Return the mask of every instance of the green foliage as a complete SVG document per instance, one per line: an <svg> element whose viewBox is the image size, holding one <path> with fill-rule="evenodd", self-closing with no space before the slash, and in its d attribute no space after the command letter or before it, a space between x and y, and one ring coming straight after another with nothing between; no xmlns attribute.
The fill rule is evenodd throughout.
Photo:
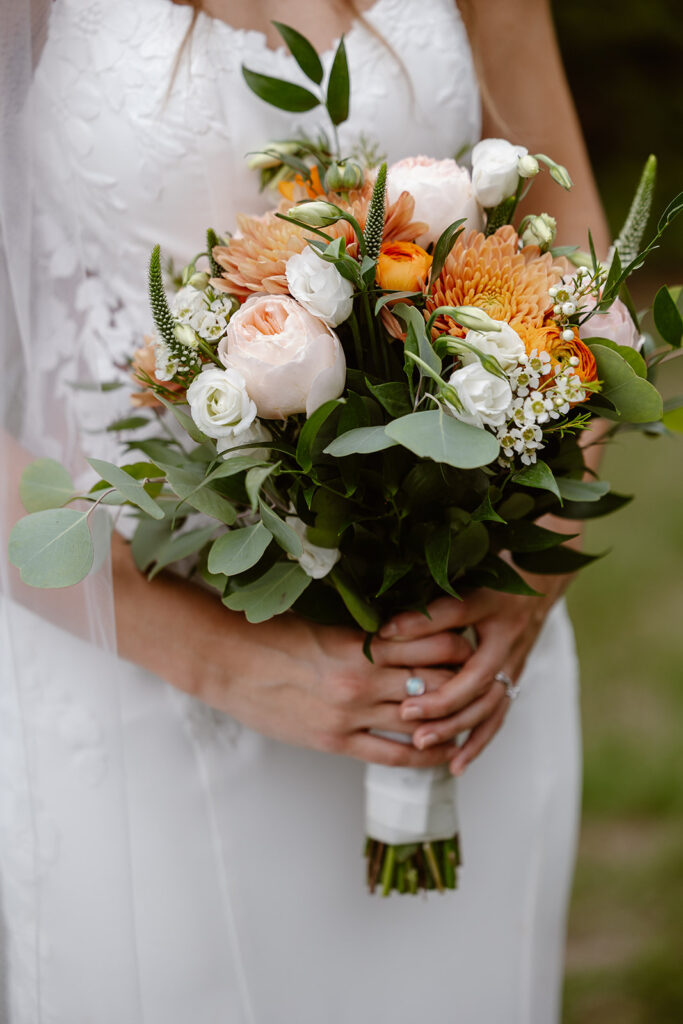
<svg viewBox="0 0 683 1024"><path fill-rule="evenodd" d="M52 508L32 513L20 519L11 532L9 543L9 560L19 569L22 580L29 585L38 588L62 588L76 584L86 577L93 563L94 551L88 523L88 513L66 508Z"/></svg>
<svg viewBox="0 0 683 1024"><path fill-rule="evenodd" d="M374 262L378 259L382 242L386 212L386 190L387 164L383 163L380 167L374 185L365 225L364 234L368 258Z"/></svg>
<svg viewBox="0 0 683 1024"><path fill-rule="evenodd" d="M128 501L139 508L154 519L161 519L164 515L163 511L155 501L147 494L142 483L136 480L126 471L126 467L120 468L103 460L91 458L88 462L96 472L122 495Z"/></svg>
<svg viewBox="0 0 683 1024"><path fill-rule="evenodd" d="M237 575L250 569L259 562L274 537L260 521L251 526L229 531L218 538L211 547L208 558L208 569L213 574Z"/></svg>
<svg viewBox="0 0 683 1024"><path fill-rule="evenodd" d="M299 32L295 29L278 21L271 22L282 37L300 68L308 78L318 85L322 84L323 76L323 68L317 53L309 41Z"/></svg>
<svg viewBox="0 0 683 1024"><path fill-rule="evenodd" d="M663 285L656 294L653 306L653 315L656 327L664 341L673 347L680 348L683 338L683 317L673 296L670 289Z"/></svg>
<svg viewBox="0 0 683 1024"><path fill-rule="evenodd" d="M447 257L451 251L457 239L464 229L464 225L466 218L461 218L448 225L439 237L434 248L433 257L430 273L430 280L435 281L440 275L445 263Z"/></svg>
<svg viewBox="0 0 683 1024"><path fill-rule="evenodd" d="M343 36L335 52L328 83L326 99L326 106L332 123L336 127L346 121L349 115L350 103L350 82L348 64Z"/></svg>
<svg viewBox="0 0 683 1024"><path fill-rule="evenodd" d="M650 215L654 193L657 170L657 161L655 155L650 155L645 164L626 220L615 242L615 249L620 255L622 264L627 264L635 260L639 252Z"/></svg>
<svg viewBox="0 0 683 1024"><path fill-rule="evenodd" d="M254 581L240 585L224 596L223 603L230 609L243 612L250 623L259 623L288 610L309 585L311 580L296 562L276 562L264 574Z"/></svg>
<svg viewBox="0 0 683 1024"><path fill-rule="evenodd" d="M389 436L383 426L372 426L355 428L339 436L324 449L325 454L340 458L354 454L368 454L381 451L391 447L398 442Z"/></svg>
<svg viewBox="0 0 683 1024"><path fill-rule="evenodd" d="M631 423L647 423L661 419L663 412L662 398L656 388L648 381L642 378L625 359L612 349L605 346L599 342L594 342L589 346L596 360L598 374L602 383L601 396L608 400L622 419Z"/></svg>
<svg viewBox="0 0 683 1024"><path fill-rule="evenodd" d="M410 414L393 421L385 429L388 436L419 456L459 468L470 469L486 465L498 457L499 443L491 433L460 421L440 410L432 410Z"/></svg>
<svg viewBox="0 0 683 1024"><path fill-rule="evenodd" d="M560 502L562 502L562 497L558 483L549 466L542 460L538 459L535 463L513 474L512 479L515 482L527 487L536 488L549 491L557 497Z"/></svg>
<svg viewBox="0 0 683 1024"><path fill-rule="evenodd" d="M297 84L288 82L278 78L260 74L242 66L242 73L248 87L260 98L271 105L283 110L291 112L306 112L320 105L320 99L309 90Z"/></svg>
<svg viewBox="0 0 683 1024"><path fill-rule="evenodd" d="M60 507L68 503L75 495L75 488L70 475L60 463L48 458L43 458L31 462L22 473L19 488L20 498L25 509L29 513Z"/></svg>

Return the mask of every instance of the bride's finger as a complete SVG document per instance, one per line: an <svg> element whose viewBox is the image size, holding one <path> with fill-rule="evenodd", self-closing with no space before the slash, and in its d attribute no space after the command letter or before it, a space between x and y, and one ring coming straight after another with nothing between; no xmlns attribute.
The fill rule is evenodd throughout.
<svg viewBox="0 0 683 1024"><path fill-rule="evenodd" d="M493 610L495 603L493 592L485 589L477 589L462 600L450 597L438 598L427 607L429 618L418 612L407 612L397 615L380 629L379 634L380 639L414 639L431 635L455 628L463 628L478 621Z"/></svg>
<svg viewBox="0 0 683 1024"><path fill-rule="evenodd" d="M415 730L413 737L413 743L418 749L422 749L455 739L458 734L471 730L483 723L497 711L501 703L508 701L504 685L496 682L485 694L468 705L461 711L447 718L431 721Z"/></svg>
<svg viewBox="0 0 683 1024"><path fill-rule="evenodd" d="M436 635L414 640L384 640L377 638L373 641L371 650L375 664L386 666L443 665L460 665L467 661L473 652L472 644L462 635L452 631L443 631Z"/></svg>
<svg viewBox="0 0 683 1024"><path fill-rule="evenodd" d="M474 728L463 745L459 749L456 755L450 762L450 772L457 776L462 775L466 768L481 752L493 738L503 724L510 702L507 697L498 706L491 716Z"/></svg>
<svg viewBox="0 0 683 1024"><path fill-rule="evenodd" d="M435 767L450 761L457 749L452 742L423 751L418 751L411 745L379 737L367 732L357 732L348 737L344 745L338 752L363 761L397 767L424 768Z"/></svg>

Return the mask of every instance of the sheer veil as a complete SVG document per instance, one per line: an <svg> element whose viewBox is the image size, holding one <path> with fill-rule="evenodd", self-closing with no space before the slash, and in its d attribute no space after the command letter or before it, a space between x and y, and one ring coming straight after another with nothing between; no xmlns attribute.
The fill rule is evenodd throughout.
<svg viewBox="0 0 683 1024"><path fill-rule="evenodd" d="M108 564L82 585L63 591L36 591L23 584L7 556L8 535L22 511L17 490L21 469L31 458L48 456L62 461L78 479L84 468L70 401L55 384L55 360L43 307L50 272L35 242L35 157L42 140L34 138L32 111L34 73L49 33L51 0L3 0L0 13L0 967L0 1020L33 1024L49 1019L51 980L58 968L58 951L45 947L44 933L79 928L78 909L68 907L74 881L64 876L59 855L60 835L51 810L57 805L83 820L78 836L80 857L102 861L102 880L110 894L109 905L103 902L102 927L111 929L110 970L135 978L129 959L135 955L122 724L116 669L112 584ZM91 758L89 770L103 775L96 794L69 787L69 778L59 769L66 746L74 757ZM99 767L94 769L83 716L104 724ZM119 1019L134 1022L141 1018L137 992L122 993ZM72 303L83 268L75 265L59 282L65 303ZM76 353L79 379L88 376L85 361ZM102 893L80 891L79 900L102 899Z"/></svg>

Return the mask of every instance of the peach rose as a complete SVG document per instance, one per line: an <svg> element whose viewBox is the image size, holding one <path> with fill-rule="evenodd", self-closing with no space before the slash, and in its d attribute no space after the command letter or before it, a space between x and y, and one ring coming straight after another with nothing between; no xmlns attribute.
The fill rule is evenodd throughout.
<svg viewBox="0 0 683 1024"><path fill-rule="evenodd" d="M277 419L304 412L309 416L326 401L338 397L345 387L346 366L342 347L336 334L323 322L309 313L291 297L278 295L255 295L247 300L232 317L217 350L220 360L226 367L238 370L244 379L248 394L256 404L258 416L267 419Z"/></svg>
<svg viewBox="0 0 683 1024"><path fill-rule="evenodd" d="M616 299L605 313L596 313L581 326L579 331L581 338L602 337L612 341L617 344L638 350L642 347L643 337L639 333L625 305L620 299Z"/></svg>
<svg viewBox="0 0 683 1024"><path fill-rule="evenodd" d="M474 195L469 173L452 159L437 160L423 156L405 158L388 169L387 184L388 202L395 203L402 192L406 191L415 199L414 220L426 222L429 226L428 231L414 240L425 246L436 241L448 225L461 218L467 218L463 228L480 230L483 223L482 211Z"/></svg>
<svg viewBox="0 0 683 1024"><path fill-rule="evenodd" d="M382 244L378 260L376 280L381 289L389 291L418 291L423 288L433 259L420 245L408 242L388 242Z"/></svg>

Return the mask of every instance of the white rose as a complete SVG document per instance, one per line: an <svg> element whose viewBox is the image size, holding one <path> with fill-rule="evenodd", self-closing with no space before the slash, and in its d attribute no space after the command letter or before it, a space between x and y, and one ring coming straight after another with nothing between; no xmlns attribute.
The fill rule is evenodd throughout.
<svg viewBox="0 0 683 1024"><path fill-rule="evenodd" d="M323 259L308 245L302 252L291 256L286 265L286 276L290 293L308 312L324 321L329 327L334 327L347 320L352 311L354 289L352 283L344 278L333 264Z"/></svg>
<svg viewBox="0 0 683 1024"><path fill-rule="evenodd" d="M225 369L212 365L205 366L201 372L192 382L187 391L187 398L193 419L198 428L208 436L214 438L236 438L253 423L256 415L256 406L247 392L244 379L236 369Z"/></svg>
<svg viewBox="0 0 683 1024"><path fill-rule="evenodd" d="M635 349L637 351L642 347L643 337L636 328L626 306L620 299L616 299L606 312L594 314L579 329L579 334L582 339L594 337L603 337L617 344ZM588 304L584 309L589 309Z"/></svg>
<svg viewBox="0 0 683 1024"><path fill-rule="evenodd" d="M315 580L326 576L341 557L341 553L338 548L325 548L313 544L307 539L306 524L296 516L287 516L285 521L297 534L302 541L303 553L297 560L306 574Z"/></svg>
<svg viewBox="0 0 683 1024"><path fill-rule="evenodd" d="M525 353L525 346L519 335L507 322L500 321L500 331L481 332L469 330L464 339L467 343L474 345L483 354L492 356L497 359L502 369L507 372L517 365L520 359ZM472 364L479 361L475 353L467 351L458 354L462 365Z"/></svg>
<svg viewBox="0 0 683 1024"><path fill-rule="evenodd" d="M508 420L508 413L512 400L512 392L509 383L485 370L478 360L453 372L448 383L456 390L458 397L464 408L460 411L448 402L449 408L458 419L478 427L491 426L500 427Z"/></svg>
<svg viewBox="0 0 683 1024"><path fill-rule="evenodd" d="M257 295L250 297L232 317L216 352L224 365L239 370L245 380L248 393L255 402L259 416L268 419L278 419L305 411L308 417L327 400L339 397L345 387L346 365L342 347L336 334L321 320L313 316L291 297L278 295Z"/></svg>
<svg viewBox="0 0 683 1024"><path fill-rule="evenodd" d="M267 461L271 453L269 448L253 447L243 447L235 448L236 445L243 445L249 442L263 442L272 440L272 433L258 420L254 420L251 425L237 436L219 438L217 442L217 451L223 455L224 459L242 456L252 456Z"/></svg>
<svg viewBox="0 0 683 1024"><path fill-rule="evenodd" d="M445 229L456 220L465 218L465 229L481 230L483 222L482 213L474 195L469 173L452 159L436 160L423 156L405 158L388 168L387 182L388 203L395 203L403 191L408 191L415 201L414 220L426 222L429 226L428 232L414 240L423 247L436 241Z"/></svg>
<svg viewBox="0 0 683 1024"><path fill-rule="evenodd" d="M485 139L474 146L472 153L472 183L475 195L482 206L488 209L495 207L502 201L515 193L519 180L518 159L528 154L527 148L520 146L516 146L503 139Z"/></svg>

